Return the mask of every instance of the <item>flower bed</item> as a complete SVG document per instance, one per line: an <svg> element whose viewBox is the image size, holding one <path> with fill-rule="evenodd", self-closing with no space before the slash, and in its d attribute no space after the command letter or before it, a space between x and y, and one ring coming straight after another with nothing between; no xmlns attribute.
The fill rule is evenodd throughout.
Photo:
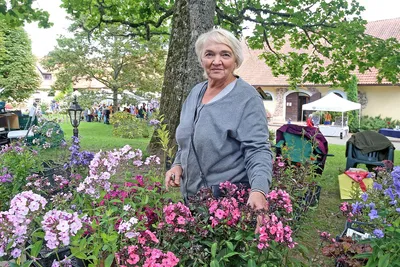
<svg viewBox="0 0 400 267"><path fill-rule="evenodd" d="M60 175L42 176L38 174L29 176L21 191L13 197L9 206L0 213L0 257L10 256L18 261L27 255L26 265L34 263L40 264L40 260L59 266L68 266L68 262L72 257L83 260L91 266L110 266L114 263L125 266L245 266L283 266L289 263L288 251L297 245L292 236L299 215L307 211L309 206L313 205L319 190L306 166L282 166L278 159L274 165L275 177L271 192L267 196L269 209L255 211L247 206L248 190L226 182L220 185L222 197L215 199L209 189L202 190L192 198L187 206L180 202L176 194L166 192L159 182L164 178L159 158L153 155L143 160L142 152L127 146L117 150L94 153L80 152L79 140L73 139L70 161L64 166L70 170ZM56 259L45 258L43 251L47 255L52 252ZM72 254L64 252L67 246Z"/></svg>

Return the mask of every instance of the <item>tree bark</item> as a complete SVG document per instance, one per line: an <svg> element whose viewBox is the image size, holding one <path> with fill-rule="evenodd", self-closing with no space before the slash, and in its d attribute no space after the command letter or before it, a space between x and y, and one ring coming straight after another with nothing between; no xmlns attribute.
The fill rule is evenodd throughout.
<svg viewBox="0 0 400 267"><path fill-rule="evenodd" d="M210 30L214 25L214 17L216 4L215 0L177 0L175 3L175 8L172 20L171 33L170 41L162 91L160 113L164 115L164 123L168 124L168 128L171 138L171 145L175 144L175 134L180 118L181 106L194 85L204 80L203 71L195 53L195 43L199 35ZM149 145L148 149L151 153L155 153L161 155L157 136L154 134Z"/></svg>
<svg viewBox="0 0 400 267"><path fill-rule="evenodd" d="M119 111L118 106L118 88L112 88L113 96L113 109L112 107L113 111L112 109L113 114L114 114Z"/></svg>

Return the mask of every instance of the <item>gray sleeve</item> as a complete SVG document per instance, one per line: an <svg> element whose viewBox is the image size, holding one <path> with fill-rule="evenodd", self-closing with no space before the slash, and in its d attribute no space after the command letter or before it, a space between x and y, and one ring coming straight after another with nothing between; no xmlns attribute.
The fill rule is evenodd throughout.
<svg viewBox="0 0 400 267"><path fill-rule="evenodd" d="M181 150L178 146L178 149L175 156L174 163L173 161L172 167L176 166L177 165L181 165Z"/></svg>
<svg viewBox="0 0 400 267"><path fill-rule="evenodd" d="M241 149L244 155L247 173L252 190L259 190L267 194L268 194L272 178L272 153L268 139L269 135L267 119L264 107L262 101L257 95L248 100L237 130L237 138L241 143Z"/></svg>

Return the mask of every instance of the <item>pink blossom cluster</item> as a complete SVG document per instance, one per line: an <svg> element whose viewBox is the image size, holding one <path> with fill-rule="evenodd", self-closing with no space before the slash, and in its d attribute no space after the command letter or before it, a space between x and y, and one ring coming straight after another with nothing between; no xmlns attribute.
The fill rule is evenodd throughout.
<svg viewBox="0 0 400 267"><path fill-rule="evenodd" d="M179 259L175 255L175 254L169 251L165 253L158 249L144 246L145 247L134 245L132 246L125 247L118 253L116 253L116 259L118 266L123 267L137 267L141 266L146 267L171 267L175 266L179 263Z"/></svg>
<svg viewBox="0 0 400 267"><path fill-rule="evenodd" d="M42 227L45 233L46 246L50 249L54 249L58 247L61 243L65 246L69 245L70 241L70 236L75 236L78 231L82 228L82 223L78 216L76 212L72 214L64 211L56 210L49 210L44 216L42 222Z"/></svg>
<svg viewBox="0 0 400 267"><path fill-rule="evenodd" d="M239 204L237 200L233 197L225 197L223 198L215 199L210 202L209 207L210 218L212 227L215 227L220 224L225 224L229 226L233 226L237 224L241 217L241 212L239 208Z"/></svg>
<svg viewBox="0 0 400 267"><path fill-rule="evenodd" d="M291 213L293 210L291 201L290 196L287 192L280 189L278 190L272 190L266 197L270 206L273 210L277 210L280 208L284 208L287 213Z"/></svg>
<svg viewBox="0 0 400 267"><path fill-rule="evenodd" d="M0 212L0 257L6 255L8 243L11 243L11 257L18 258L21 254L21 249L18 247L24 247L29 234L28 230L33 218L37 217L44 208L47 203L46 199L39 195L35 194L31 191L25 191L16 195L11 201L9 210L7 211Z"/></svg>
<svg viewBox="0 0 400 267"><path fill-rule="evenodd" d="M175 204L171 203L163 208L163 213L165 222L170 226L172 226L174 230L174 232L186 232L185 226L195 221L188 207L183 204L184 203L179 202ZM163 223L160 224L159 227L163 227Z"/></svg>
<svg viewBox="0 0 400 267"><path fill-rule="evenodd" d="M282 221L273 214L268 215L264 217L261 225L259 231L259 242L257 247L261 250L269 247L269 242L274 241L280 243L286 243L289 248L293 248L297 243L293 241L292 236L292 231L289 225L284 226Z"/></svg>
<svg viewBox="0 0 400 267"><path fill-rule="evenodd" d="M340 204L340 209L342 212L344 216L349 217L353 217L352 209L352 205L351 204L347 202L344 202Z"/></svg>
<svg viewBox="0 0 400 267"><path fill-rule="evenodd" d="M228 197L233 197L237 199L239 203L246 204L248 199L250 189L245 189L243 186L241 189L241 187L231 183L232 182L227 181L226 182L220 183L219 187L223 196Z"/></svg>

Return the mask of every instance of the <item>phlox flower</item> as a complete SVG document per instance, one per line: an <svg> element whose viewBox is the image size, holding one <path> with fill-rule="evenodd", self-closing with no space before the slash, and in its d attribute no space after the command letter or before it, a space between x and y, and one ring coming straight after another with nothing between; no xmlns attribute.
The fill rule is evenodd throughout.
<svg viewBox="0 0 400 267"><path fill-rule="evenodd" d="M383 231L379 229L375 229L373 232L374 235L378 238L383 238L384 236L384 235Z"/></svg>
<svg viewBox="0 0 400 267"><path fill-rule="evenodd" d="M58 247L61 243L65 246L69 245L70 240L70 236L74 236L82 227L82 223L78 216L76 212L72 214L64 211L55 210L51 210L45 214L41 223L42 227L45 232L45 240L47 241L46 246L50 249L54 249Z"/></svg>
<svg viewBox="0 0 400 267"><path fill-rule="evenodd" d="M371 209L368 215L369 216L371 220L378 218L379 218L379 216L377 210L373 209Z"/></svg>

